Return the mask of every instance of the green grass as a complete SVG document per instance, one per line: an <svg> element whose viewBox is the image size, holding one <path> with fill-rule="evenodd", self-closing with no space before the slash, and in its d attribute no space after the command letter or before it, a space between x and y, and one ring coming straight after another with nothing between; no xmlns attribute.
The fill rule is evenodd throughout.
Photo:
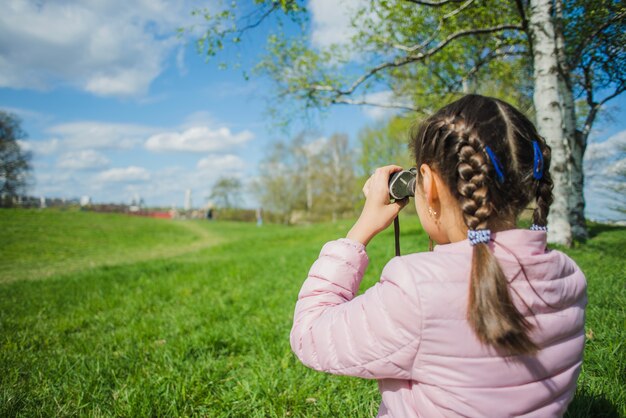
<svg viewBox="0 0 626 418"><path fill-rule="evenodd" d="M46 211L0 211L0 416L63 416L74 415L255 417L278 416L375 416L379 401L376 382L312 372L300 364L290 352L288 337L297 292L324 242L344 235L350 226L347 222L301 227L265 226L261 229L251 224L167 221L122 216ZM568 415L574 417L626 416L625 379L626 374L624 261L621 254L626 240L626 229L593 225L590 242L568 251L587 274L590 289L587 325L590 334L579 389ZM362 289L374 284L384 264L393 254L393 231L387 231L375 238L368 248L371 261ZM414 218L402 219L403 253L427 249L427 240Z"/></svg>
<svg viewBox="0 0 626 418"><path fill-rule="evenodd" d="M218 238L194 223L178 222L166 222L156 219L135 217L131 218L125 215L92 213L77 211L4 210L0 212L0 246L2 253L0 260L0 282L24 279L41 279L55 274L72 272L88 267L107 265L116 265L189 252L216 242Z"/></svg>

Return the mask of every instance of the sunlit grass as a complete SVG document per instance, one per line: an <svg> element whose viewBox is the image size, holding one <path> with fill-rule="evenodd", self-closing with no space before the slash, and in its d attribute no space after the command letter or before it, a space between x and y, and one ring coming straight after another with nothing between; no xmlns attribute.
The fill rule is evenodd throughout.
<svg viewBox="0 0 626 418"><path fill-rule="evenodd" d="M0 416L56 416L77 415L254 417L279 416L375 416L380 398L374 381L332 376L310 371L296 361L289 348L288 336L297 292L324 242L346 235L349 222L299 227L267 226L259 228L252 224L193 222L181 227L176 222L84 213L65 214L60 224L50 219L59 213L27 212L16 214L0 211L3 240L18 248L32 248L47 255L41 262L16 250L0 253L2 272L13 271L11 282L0 283ZM568 251L588 275L590 303L587 320L590 335L579 392L571 408L571 416L626 416L624 392L626 371L624 273L626 265L620 253L626 238L625 229L594 226L590 242ZM375 283L385 262L393 255L393 232L389 230L374 239L368 248L371 260L363 288ZM408 252L427 249L427 239L412 216L402 219L402 250ZM160 245L182 252L140 259ZM58 267L49 277L31 281L47 262ZM101 223L96 244L83 228ZM73 271L63 275L59 257L73 260ZM34 231L56 237L34 245ZM54 246L71 247L78 244L83 247L59 251ZM100 260L92 268L90 259ZM28 223L37 220L37 229Z"/></svg>
<svg viewBox="0 0 626 418"><path fill-rule="evenodd" d="M128 215L93 213L77 211L5 210L0 210L0 247L2 251L0 258L0 282L22 279L40 279L56 274L105 265L116 265L154 258L171 256L191 251L217 242L217 237L198 227L197 223L169 221L135 217L131 219Z"/></svg>

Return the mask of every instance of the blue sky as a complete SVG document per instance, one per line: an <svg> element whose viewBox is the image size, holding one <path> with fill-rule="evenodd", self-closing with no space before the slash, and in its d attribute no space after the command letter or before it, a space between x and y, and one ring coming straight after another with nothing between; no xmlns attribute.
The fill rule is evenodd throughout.
<svg viewBox="0 0 626 418"><path fill-rule="evenodd" d="M212 2L146 0L131 2L120 0L94 0L86 2L7 0L0 16L0 108L18 114L28 135L25 147L33 151L35 180L31 195L70 198L87 195L97 202L128 202L137 193L148 205L183 206L185 189L192 189L195 207L204 204L215 180L223 175L236 175L245 180L255 176L264 151L273 140L284 139L284 134L273 128L266 114L266 98L271 95L271 84L261 79L244 80L240 70L218 70L216 61L207 63L196 51L191 38L177 38L175 28L202 23L189 14L195 6L210 7ZM326 116L313 126L319 136L328 136L335 132L347 133L353 141L361 128L385 117L389 113L371 108L340 106L331 109ZM313 46L323 46L345 35L346 20L331 0L309 0L312 16L310 38ZM618 145L626 142L626 121L620 117L626 98L622 97L611 103L615 121L598 123L593 137L600 147L591 147L592 155L603 159ZM236 51L244 57L243 66L252 64L262 49L269 26L248 37ZM590 210L599 213L605 207L595 195L593 186L588 194ZM292 131L304 124L297 120ZM235 57L234 51L223 58Z"/></svg>

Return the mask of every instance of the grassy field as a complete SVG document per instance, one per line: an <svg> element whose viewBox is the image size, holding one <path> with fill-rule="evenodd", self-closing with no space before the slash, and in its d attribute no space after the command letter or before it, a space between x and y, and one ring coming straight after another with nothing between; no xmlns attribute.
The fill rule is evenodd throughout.
<svg viewBox="0 0 626 418"><path fill-rule="evenodd" d="M324 242L343 236L350 225L346 222L302 227L265 226L261 228L248 224L160 220L76 212L0 210L0 416L206 416L213 417L322 416L331 417L376 415L379 399L375 382L316 373L299 364L290 351L288 338L296 296L310 266ZM589 291L585 361L577 394L568 414L572 417L626 417L626 301L624 248L626 243L626 229L594 224L590 241L568 251L588 275ZM394 255L392 230L375 237L368 249L371 261L362 289L375 283L385 262ZM426 249L428 241L412 217L403 219L403 253Z"/></svg>
<svg viewBox="0 0 626 418"><path fill-rule="evenodd" d="M0 215L0 246L2 253L0 260L0 282L24 279L39 279L62 273L65 274L83 269L109 265L129 264L150 259L169 257L197 250L218 242L220 237L192 222L181 222L176 224L169 222L159 222L153 219L113 214L98 214L76 211L1 210Z"/></svg>

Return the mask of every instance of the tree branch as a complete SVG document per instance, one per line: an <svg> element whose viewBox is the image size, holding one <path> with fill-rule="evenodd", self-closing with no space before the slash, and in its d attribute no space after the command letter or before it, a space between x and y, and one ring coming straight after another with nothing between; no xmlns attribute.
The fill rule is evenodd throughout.
<svg viewBox="0 0 626 418"><path fill-rule="evenodd" d="M623 19L626 15L626 11L622 11L622 12L614 16L598 27L597 29L584 39L581 42L578 46L575 51L571 56L572 58L569 62L569 68L575 68L579 60L582 55L584 50L593 39L599 34L606 29L612 24L616 21Z"/></svg>
<svg viewBox="0 0 626 418"><path fill-rule="evenodd" d="M513 45L512 45L505 51L498 49L491 51L487 55L476 62L474 66L470 69L456 85L456 88L460 87L466 81L472 77L479 72L481 68L488 64L493 60L497 58L512 56L523 56L528 54L524 51L513 51Z"/></svg>
<svg viewBox="0 0 626 418"><path fill-rule="evenodd" d="M411 63L425 60L438 52L454 40L462 37L492 33L507 30L521 30L521 26L517 25L500 25L493 27L467 30L463 30L450 35L436 46L423 53L415 55L408 55L405 57L399 58L393 61L382 63L374 67L358 78L355 81L346 91L328 86L314 86L316 90L335 91L339 97L352 94L358 87L371 77L381 71L388 68L396 68Z"/></svg>
<svg viewBox="0 0 626 418"><path fill-rule="evenodd" d="M426 6L433 6L435 7L444 5L450 3L459 3L463 1L464 0L442 0L438 1L416 0L405 0L405 1L416 4Z"/></svg>
<svg viewBox="0 0 626 418"><path fill-rule="evenodd" d="M615 90L613 93L607 96L597 103L593 102L592 96L588 93L588 103L591 101L593 104L583 126L583 129L580 136L581 145L583 150L586 148L587 140L589 134L596 117L600 109L604 104L626 91L626 85L623 81Z"/></svg>
<svg viewBox="0 0 626 418"><path fill-rule="evenodd" d="M527 19L524 7L522 0L515 0L516 6L521 19L522 19L522 27L524 31L527 31L528 27L528 19Z"/></svg>
<svg viewBox="0 0 626 418"><path fill-rule="evenodd" d="M249 24L237 31L237 37L241 37L245 32L258 26L273 12L280 6L280 2L273 2L272 7L267 10L256 22ZM251 15L250 13L245 19L249 18ZM231 32L235 32L233 29Z"/></svg>
<svg viewBox="0 0 626 418"><path fill-rule="evenodd" d="M594 108L596 104L593 98L593 84L591 72L591 65L588 65L583 68L584 82L584 87L586 94L586 100L588 105L591 109Z"/></svg>
<svg viewBox="0 0 626 418"><path fill-rule="evenodd" d="M626 91L626 85L622 82L611 95L608 96L601 100L598 104L598 106L602 106L602 105L616 97L625 91Z"/></svg>
<svg viewBox="0 0 626 418"><path fill-rule="evenodd" d="M455 16L468 7L476 0L467 0L466 2L456 9L448 13L442 17L442 22L450 18Z"/></svg>
<svg viewBox="0 0 626 418"><path fill-rule="evenodd" d="M464 4L459 7L451 12L448 13L441 18L436 29L433 32L431 36L422 42L418 44L408 47L398 44L393 45L394 48L402 50L411 53L424 48L434 40L439 33L443 27L445 21L451 17L455 16L466 8L476 0L466 0Z"/></svg>
<svg viewBox="0 0 626 418"><path fill-rule="evenodd" d="M395 104L391 103L387 104L371 102L364 99L350 99L343 97L338 97L330 100L332 104L363 105L384 108L404 110L419 112L422 110L414 106L399 104Z"/></svg>

